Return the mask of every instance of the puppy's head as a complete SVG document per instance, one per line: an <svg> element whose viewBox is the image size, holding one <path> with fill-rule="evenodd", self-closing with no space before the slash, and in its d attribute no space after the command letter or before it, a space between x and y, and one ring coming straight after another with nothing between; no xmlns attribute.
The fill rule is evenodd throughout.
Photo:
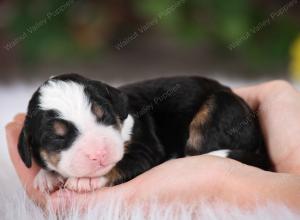
<svg viewBox="0 0 300 220"><path fill-rule="evenodd" d="M66 177L88 177L101 176L107 173L114 167L116 163L122 159L124 152L124 142L129 140L133 124L133 120L127 111L127 96L118 90L98 81L90 80L75 74L66 74L48 80L35 92L29 104L27 115L24 126L19 139L19 152L22 159L27 167L31 167L32 157L43 167L57 172Z"/></svg>

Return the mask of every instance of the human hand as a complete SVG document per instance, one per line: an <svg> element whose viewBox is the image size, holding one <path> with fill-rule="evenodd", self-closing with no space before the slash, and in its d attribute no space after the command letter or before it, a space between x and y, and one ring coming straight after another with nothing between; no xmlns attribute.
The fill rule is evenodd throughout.
<svg viewBox="0 0 300 220"><path fill-rule="evenodd" d="M277 172L300 174L300 97L300 93L287 82L281 80L277 80L255 86L237 89L234 91L246 101L257 114L262 128L270 156Z"/></svg>
<svg viewBox="0 0 300 220"><path fill-rule="evenodd" d="M46 197L32 188L32 181L39 169L35 164L32 169L27 169L20 160L17 150L17 141L22 125L24 116L17 116L15 121L9 124L6 129L11 158L15 166L17 172L29 195L38 203L44 205L48 202L56 204L68 204L68 200L72 199L80 202L84 205L99 201L103 201L106 197L112 194L118 194L118 196L131 204L141 201L146 201L154 197L163 202L169 202L174 200L191 203L200 201L204 199L210 201L219 200L226 201L237 204L239 206L249 206L257 204L257 200L264 201L279 201L299 210L300 199L297 193L300 189L300 180L299 176L286 174L279 174L266 172L256 168L245 165L233 160L208 156L199 156L173 160L156 167L147 172L124 184L118 186L106 188L93 193L83 194L59 190ZM276 129L276 123L274 126L272 120L276 120L276 118L270 118L271 122L267 120L262 120L262 126L265 134L271 138L268 140L270 154L277 170L283 172L298 173L297 162L290 162L289 166L278 165L281 163L281 149L278 144L273 148L271 136L275 131L270 132L266 129ZM247 101L255 109L267 103L271 106L275 94L271 95L265 89L265 94L261 91L267 87L271 86L267 83L251 88L239 89L235 91ZM298 104L296 100L297 93L293 89L289 88L289 92L294 94L294 101L289 101L289 109L296 114ZM273 92L279 93L280 87L285 91L287 88L277 84L270 93ZM281 106L282 100L278 99L273 105ZM283 134L282 138L281 143L285 142L285 137ZM269 111L276 116L272 111L273 107L270 106ZM294 147L286 147L289 149L294 149ZM291 151L287 150L282 152L284 153ZM258 86L261 90L256 90ZM253 185L258 186L253 189ZM293 121L293 118L287 121Z"/></svg>

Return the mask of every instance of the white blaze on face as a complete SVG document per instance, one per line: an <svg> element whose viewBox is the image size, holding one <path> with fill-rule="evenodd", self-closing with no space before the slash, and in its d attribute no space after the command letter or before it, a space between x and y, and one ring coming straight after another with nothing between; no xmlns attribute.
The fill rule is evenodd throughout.
<svg viewBox="0 0 300 220"><path fill-rule="evenodd" d="M118 130L112 126L103 125L98 123L95 116L91 110L91 104L87 96L84 91L84 86L80 84L70 81L51 81L51 80L40 89L40 103L39 107L43 110L54 110L59 114L59 118L72 122L78 130L79 133L72 145L68 149L61 151L60 160L55 170L61 174L67 177L100 176L106 174L118 161L122 159L124 152L124 142L130 139L130 137L133 125L133 118L129 115L127 119L124 122L121 131Z"/></svg>

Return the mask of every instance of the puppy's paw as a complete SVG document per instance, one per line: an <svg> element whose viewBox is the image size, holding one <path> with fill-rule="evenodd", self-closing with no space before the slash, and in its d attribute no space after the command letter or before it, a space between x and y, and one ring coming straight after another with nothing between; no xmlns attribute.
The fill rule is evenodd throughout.
<svg viewBox="0 0 300 220"><path fill-rule="evenodd" d="M43 193L47 193L52 192L63 185L64 181L63 177L54 173L50 172L46 170L41 169L35 178L34 181L33 185L35 189L37 189Z"/></svg>
<svg viewBox="0 0 300 220"><path fill-rule="evenodd" d="M72 178L68 178L64 186L67 189L78 192L89 192L97 190L105 186L107 182L107 180L105 177L89 178L78 178L70 177Z"/></svg>

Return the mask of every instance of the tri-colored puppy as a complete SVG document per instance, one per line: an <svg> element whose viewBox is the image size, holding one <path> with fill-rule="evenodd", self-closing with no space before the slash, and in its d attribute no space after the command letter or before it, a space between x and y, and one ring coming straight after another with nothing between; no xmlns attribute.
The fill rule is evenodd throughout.
<svg viewBox="0 0 300 220"><path fill-rule="evenodd" d="M44 192L51 191L62 185L70 189L80 191L88 191L121 183L129 180L159 164L169 159L209 153L220 156L232 158L264 169L272 169L257 118L244 101L236 95L228 88L215 81L200 77L181 77L163 78L146 81L115 88L101 82L88 79L75 74L65 74L50 79L38 88L30 101L24 126L19 139L19 153L27 167L31 167L33 157L42 168L35 180L35 187Z"/></svg>

